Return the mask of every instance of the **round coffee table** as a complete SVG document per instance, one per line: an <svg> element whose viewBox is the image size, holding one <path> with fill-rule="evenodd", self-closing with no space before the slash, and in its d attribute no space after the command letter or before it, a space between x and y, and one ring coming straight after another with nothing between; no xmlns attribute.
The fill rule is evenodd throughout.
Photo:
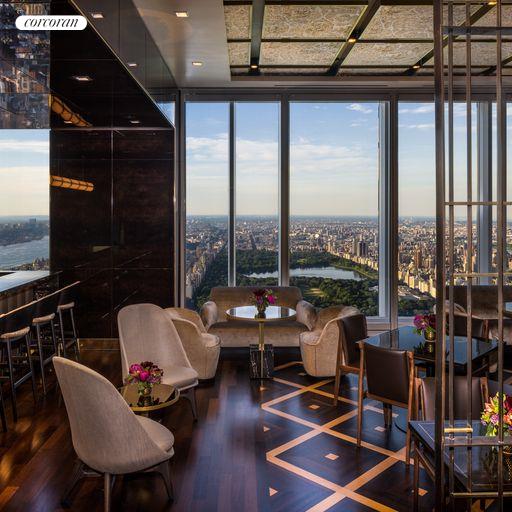
<svg viewBox="0 0 512 512"><path fill-rule="evenodd" d="M290 320L296 317L296 311L291 308L279 306L268 306L265 312L264 316L259 316L256 306L239 306L226 311L227 317L232 320L247 321L258 323L259 333L259 338L258 345L250 345L251 363L251 378L272 378L273 362L273 348L271 344L265 345L264 336L264 327L266 323L285 320ZM258 363L255 357L253 361L253 354L256 350L259 354L259 372L257 367ZM268 355L266 367L265 366L265 354Z"/></svg>
<svg viewBox="0 0 512 512"><path fill-rule="evenodd" d="M170 406L177 402L180 396L180 391L172 386L165 384L154 384L151 395L147 397L140 397L138 394L138 387L137 383L131 383L120 388L119 390L122 396L132 410L136 413L146 416L148 416L150 412L165 408Z"/></svg>

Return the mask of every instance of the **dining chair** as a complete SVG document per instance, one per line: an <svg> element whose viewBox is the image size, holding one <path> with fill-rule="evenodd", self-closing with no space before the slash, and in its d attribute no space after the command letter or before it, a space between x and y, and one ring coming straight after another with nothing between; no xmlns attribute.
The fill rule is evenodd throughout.
<svg viewBox="0 0 512 512"><path fill-rule="evenodd" d="M480 377L480 384L482 396L482 403L484 404L489 401L490 398L496 396L499 390L499 384L498 382L487 377ZM512 396L512 385L503 384L503 393L509 396Z"/></svg>
<svg viewBox="0 0 512 512"><path fill-rule="evenodd" d="M171 432L161 424L143 416L136 416L112 383L98 373L79 363L57 356L53 360L56 373L67 411L71 431L72 441L78 460L62 500L64 506L69 505L69 498L76 485L83 477L96 476L103 476L104 484L104 511L109 512L111 505L111 493L116 475L151 471L159 473L163 478L169 499L173 497L169 466L169 461L174 455L174 438Z"/></svg>
<svg viewBox="0 0 512 512"><path fill-rule="evenodd" d="M473 316L471 322L472 338L489 339L489 326L488 321L489 320ZM468 332L467 328L468 326L468 318L467 314L456 313L453 317L454 336L466 337ZM449 334L449 314L446 315L447 334Z"/></svg>
<svg viewBox="0 0 512 512"><path fill-rule="evenodd" d="M0 318L0 347L3 357L1 363L7 370L7 376L1 379L8 379L11 395L11 402L13 413L13 418L16 423L18 417L17 412L16 389L29 379L31 379L34 402L35 404L37 400L36 383L32 360L30 353L31 334L30 330L34 313L34 301L3 315Z"/></svg>
<svg viewBox="0 0 512 512"><path fill-rule="evenodd" d="M154 304L136 304L123 307L118 314L118 327L120 344L122 375L124 381L128 375L130 365L144 361L151 361L159 366L163 371L162 383L174 386L180 390L180 396L187 398L190 402L194 419L197 420L197 410L195 394L195 388L198 384L198 373L192 366L184 349L177 331L165 310Z"/></svg>
<svg viewBox="0 0 512 512"><path fill-rule="evenodd" d="M184 308L177 308L173 307L165 309L178 333L184 349L191 364L198 374L199 380L206 380L213 379L216 373L220 352L220 338L216 335L207 333L199 314L195 311Z"/></svg>
<svg viewBox="0 0 512 512"><path fill-rule="evenodd" d="M358 343L368 337L367 330L367 324L365 315L359 313L338 318L336 321L338 329L338 345L336 357L336 371L333 396L333 404L335 407L338 403L339 389L341 378L341 374L351 373L360 376L360 356ZM362 380L359 378L359 387L362 387Z"/></svg>
<svg viewBox="0 0 512 512"><path fill-rule="evenodd" d="M436 383L434 377L415 378L415 392L416 416L423 421L435 421L435 405ZM419 474L420 464L431 479L434 480L435 476L435 468L434 461L415 439L414 446L413 501L413 508L415 512L419 509ZM454 419L467 420L468 391L467 376L454 376L453 385L453 395ZM483 405L483 393L481 385L482 379L472 376L471 385L472 400L471 407L471 416L472 420L479 420ZM445 392L445 417L448 418L449 396L449 389L446 385Z"/></svg>
<svg viewBox="0 0 512 512"><path fill-rule="evenodd" d="M406 451L405 464L410 466L410 451L411 437L409 423L414 415L414 385L415 369L413 355L411 351L397 350L376 346L360 341L360 354L359 384L358 401L357 436L357 446L361 446L361 442L363 411L363 399L367 398L381 402L384 407L384 419L386 427L390 427L392 422L392 405L407 409ZM363 390L363 382L366 374L367 390Z"/></svg>

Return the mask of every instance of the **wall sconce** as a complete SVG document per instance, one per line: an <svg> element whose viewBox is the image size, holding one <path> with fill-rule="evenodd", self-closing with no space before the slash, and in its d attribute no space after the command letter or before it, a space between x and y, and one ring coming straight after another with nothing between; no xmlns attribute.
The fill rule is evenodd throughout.
<svg viewBox="0 0 512 512"><path fill-rule="evenodd" d="M88 192L92 192L94 189L94 184L90 182L78 180L70 178L58 176L50 175L50 186L68 189Z"/></svg>
<svg viewBox="0 0 512 512"><path fill-rule="evenodd" d="M49 105L52 111L58 115L63 119L66 124L72 124L79 127L88 127L93 126L85 120L79 115L75 113L61 100L53 95L49 95Z"/></svg>

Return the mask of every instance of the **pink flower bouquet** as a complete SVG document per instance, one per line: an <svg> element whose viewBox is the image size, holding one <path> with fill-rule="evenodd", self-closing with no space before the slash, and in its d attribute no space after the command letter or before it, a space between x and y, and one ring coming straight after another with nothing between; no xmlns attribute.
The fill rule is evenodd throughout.
<svg viewBox="0 0 512 512"><path fill-rule="evenodd" d="M126 384L137 383L138 387L139 394L150 394L153 385L161 383L163 372L157 365L150 361L146 361L139 364L132 364L129 369L129 374L126 379Z"/></svg>
<svg viewBox="0 0 512 512"><path fill-rule="evenodd" d="M266 309L270 305L274 305L277 301L277 297L273 291L269 289L258 289L253 292L252 302L258 310L258 315L263 315Z"/></svg>
<svg viewBox="0 0 512 512"><path fill-rule="evenodd" d="M426 337L435 338L436 328L436 318L434 314L427 314L423 315L415 315L413 322L415 329L416 334L422 334Z"/></svg>

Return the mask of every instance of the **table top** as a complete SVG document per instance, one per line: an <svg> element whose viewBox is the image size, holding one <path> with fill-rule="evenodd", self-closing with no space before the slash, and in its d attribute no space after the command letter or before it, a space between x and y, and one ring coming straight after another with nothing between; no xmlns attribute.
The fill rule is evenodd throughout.
<svg viewBox="0 0 512 512"><path fill-rule="evenodd" d="M385 332L371 337L366 341L370 344L387 348L394 348L398 350L407 350L413 352L415 359L431 363L435 363L435 352L430 352L425 346L425 341L424 337L414 332L414 327L410 326L404 326L397 329ZM494 340L488 340L473 338L472 357L473 362L477 361L497 349L497 342ZM454 343L455 348L454 357L454 364L458 366L465 366L467 363L467 338L462 336L454 336Z"/></svg>
<svg viewBox="0 0 512 512"><path fill-rule="evenodd" d="M166 384L154 384L151 395L148 397L139 397L138 392L138 387L137 383L131 383L120 388L120 392L123 397L130 407L135 412L149 412L168 407L173 404L179 399L180 393L178 389Z"/></svg>
<svg viewBox="0 0 512 512"><path fill-rule="evenodd" d="M496 490L498 481L497 471L498 455L494 447L474 445L469 451L466 446L458 446L453 448L454 475L460 487L468 489L470 480L473 491L491 491ZM431 421L410 421L411 434L420 441L432 458L435 451L435 423ZM512 458L504 455L503 464L503 472L504 490L512 490ZM473 442L481 439L487 441L493 439L485 437L486 428L480 421L474 420L472 424L473 430ZM450 465L450 448L445 447L445 465ZM455 426L467 426L466 420L455 420ZM456 434L455 437L463 437L467 434Z"/></svg>
<svg viewBox="0 0 512 512"><path fill-rule="evenodd" d="M229 309L226 312L227 317L234 320L241 320L259 322L264 322L284 320L289 320L295 318L296 314L295 310L291 308L279 306L268 306L265 312L265 317L258 317L258 312L256 307L251 305L252 306L241 306Z"/></svg>
<svg viewBox="0 0 512 512"><path fill-rule="evenodd" d="M46 279L51 276L56 274L49 271L0 271L0 295L12 293L17 289L28 285L32 285L41 280Z"/></svg>

